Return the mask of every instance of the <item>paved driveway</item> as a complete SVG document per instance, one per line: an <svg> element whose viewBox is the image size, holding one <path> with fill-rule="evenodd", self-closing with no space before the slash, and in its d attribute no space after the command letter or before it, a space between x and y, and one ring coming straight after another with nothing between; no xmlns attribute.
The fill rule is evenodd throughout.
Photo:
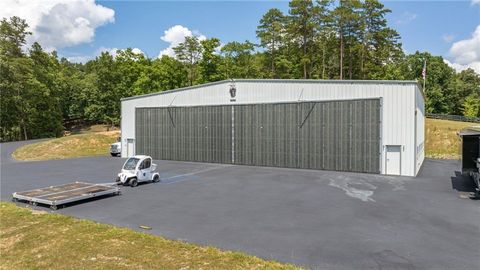
<svg viewBox="0 0 480 270"><path fill-rule="evenodd" d="M142 185L136 188L124 187L122 195L71 206L57 211L64 214L137 229L141 223L152 227L152 233L196 243L216 246L223 249L243 251L264 258L288 262L316 269L480 269L480 201L459 198L458 190L468 190L472 187L454 174L459 167L458 161L427 160L418 178L335 172L166 161L157 161L162 177L162 183ZM20 143L1 144L1 200L10 200L11 192L81 180L100 183L111 181L125 160L118 158L100 157L38 162L20 162L12 160L9 155Z"/></svg>

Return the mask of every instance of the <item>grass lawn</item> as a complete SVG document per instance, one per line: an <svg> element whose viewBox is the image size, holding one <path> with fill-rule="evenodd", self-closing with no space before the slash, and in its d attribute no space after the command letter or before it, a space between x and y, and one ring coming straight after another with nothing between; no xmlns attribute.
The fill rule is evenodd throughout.
<svg viewBox="0 0 480 270"><path fill-rule="evenodd" d="M294 266L265 260L238 252L222 251L216 248L195 245L138 232L128 229L77 219L62 215L32 210L16 206L12 203L0 202L0 269L300 269Z"/></svg>
<svg viewBox="0 0 480 270"><path fill-rule="evenodd" d="M101 132L94 132L79 134L58 138L48 140L32 144L25 145L15 150L12 155L15 159L27 161L39 160L63 159L68 158L90 156L100 156L109 155L109 148L110 144L114 143L119 135L119 131L105 131Z"/></svg>
<svg viewBox="0 0 480 270"><path fill-rule="evenodd" d="M425 127L425 135L426 140L425 144L426 156L431 158L458 159L460 158L460 139L457 133L463 128L471 126L480 125L479 123L475 123L452 121L426 118Z"/></svg>

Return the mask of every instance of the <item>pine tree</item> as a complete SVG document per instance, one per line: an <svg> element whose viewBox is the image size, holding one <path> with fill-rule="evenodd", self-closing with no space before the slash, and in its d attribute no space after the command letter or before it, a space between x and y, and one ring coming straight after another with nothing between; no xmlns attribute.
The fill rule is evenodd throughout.
<svg viewBox="0 0 480 270"><path fill-rule="evenodd" d="M177 46L173 48L174 51L177 58L186 65L188 72L188 78L189 84L191 87L197 78L197 62L201 59L202 49L201 45L199 41L198 37L192 36L190 37L185 37L185 41L181 43Z"/></svg>
<svg viewBox="0 0 480 270"><path fill-rule="evenodd" d="M260 40L260 44L262 47L267 49L267 53L269 57L270 65L270 78L277 78L278 76L276 70L277 53L282 45L284 41L285 31L285 17L281 11L275 8L269 10L262 18L256 32L257 36Z"/></svg>
<svg viewBox="0 0 480 270"><path fill-rule="evenodd" d="M354 58L358 35L361 24L360 23L359 8L361 7L361 3L357 0L340 0L338 5L332 12L332 25L337 33L339 41L339 79L344 79L345 55L345 51L347 52L348 62L348 73L349 79L352 79L353 73Z"/></svg>
<svg viewBox="0 0 480 270"><path fill-rule="evenodd" d="M289 39L294 47L300 49L301 53L300 58L300 63L303 68L303 78L308 78L309 74L309 69L311 65L313 54L312 55L313 42L315 35L315 20L314 20L317 9L311 0L292 0L289 4L290 9L289 12L287 30Z"/></svg>
<svg viewBox="0 0 480 270"><path fill-rule="evenodd" d="M376 0L366 0L363 4L361 10L361 21L360 40L361 44L360 59L360 74L359 78L363 79L372 78L380 78L385 75L382 67L401 58L403 54L399 40L399 36L397 32L387 26L387 21L385 16L392 11L384 7L384 5Z"/></svg>

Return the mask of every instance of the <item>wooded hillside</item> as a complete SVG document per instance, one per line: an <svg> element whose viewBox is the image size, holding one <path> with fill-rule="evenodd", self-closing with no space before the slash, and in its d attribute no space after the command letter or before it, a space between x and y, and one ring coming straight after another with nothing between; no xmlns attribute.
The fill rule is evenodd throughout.
<svg viewBox="0 0 480 270"><path fill-rule="evenodd" d="M46 52L37 42L26 49L26 38L29 34L26 22L19 17L3 18L0 25L0 115L1 119L0 140L4 141L59 136L64 129L64 121L72 119L83 119L96 123L119 124L120 98L231 78L349 79L418 80L423 84L422 71L425 60L427 64L426 99L426 111L432 113L452 114L480 117L480 76L470 69L458 73L446 64L441 56L434 56L427 52L417 52L407 55L403 52L399 35L396 30L389 27L385 15L391 12L376 0L364 0L338 1L324 0L312 1L294 0L289 3L290 8L287 15L276 9L271 9L262 17L257 28L258 43L233 41L221 46L221 40L214 38L201 40L195 36L189 37L175 48L176 57L163 56L159 58L151 59L128 49L118 51L115 57L106 52L86 63L72 63L64 58L59 59L56 52Z"/></svg>

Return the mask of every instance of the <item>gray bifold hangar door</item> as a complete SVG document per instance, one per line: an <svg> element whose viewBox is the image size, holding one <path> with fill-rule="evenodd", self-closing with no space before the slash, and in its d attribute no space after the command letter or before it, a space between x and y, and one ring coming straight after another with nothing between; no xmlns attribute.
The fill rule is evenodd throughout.
<svg viewBox="0 0 480 270"><path fill-rule="evenodd" d="M136 154L149 154L155 159L223 163L249 165L333 170L375 173L380 172L380 128L381 122L380 111L381 103L378 99L261 104L181 107L136 108Z"/></svg>

